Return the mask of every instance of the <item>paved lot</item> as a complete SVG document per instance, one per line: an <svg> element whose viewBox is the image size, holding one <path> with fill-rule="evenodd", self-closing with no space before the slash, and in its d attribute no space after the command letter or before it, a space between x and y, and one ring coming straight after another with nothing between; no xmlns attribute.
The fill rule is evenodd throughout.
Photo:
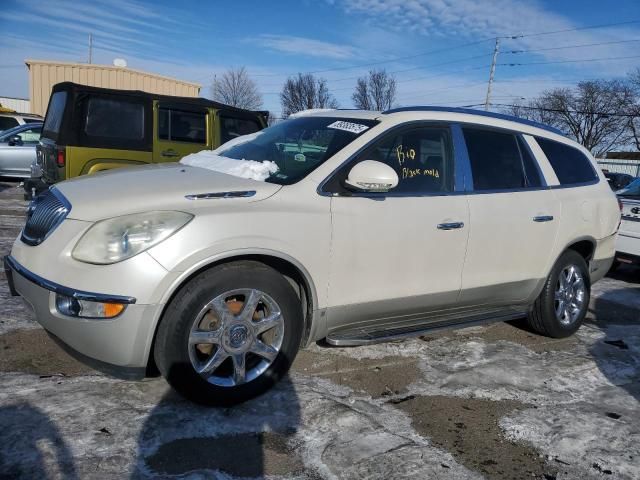
<svg viewBox="0 0 640 480"><path fill-rule="evenodd" d="M289 377L269 394L234 409L207 409L192 405L173 393L161 378L132 383L105 377L74 361L51 342L19 299L9 297L4 277L0 272L0 478L235 478L240 477L305 478L451 478L455 479L570 478L640 479L640 270L625 268L595 286L588 321L575 337L558 341L530 334L522 324L497 324L370 347L343 349L316 346L301 352ZM14 183L0 181L0 254L6 254L21 225L25 205Z"/></svg>

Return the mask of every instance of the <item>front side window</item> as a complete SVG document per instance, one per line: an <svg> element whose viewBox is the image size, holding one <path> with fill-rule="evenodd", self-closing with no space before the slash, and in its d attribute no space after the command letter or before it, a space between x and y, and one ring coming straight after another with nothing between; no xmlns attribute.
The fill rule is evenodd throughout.
<svg viewBox="0 0 640 480"><path fill-rule="evenodd" d="M85 128L85 135L90 136L108 138L116 138L130 140L141 140L144 136L144 104L116 98L92 97L87 101L87 108Z"/></svg>
<svg viewBox="0 0 640 480"><path fill-rule="evenodd" d="M540 137L536 137L537 142L543 151L550 163L561 185L567 185L585 183L594 181L598 179L597 175L590 161L585 154L578 149L562 143Z"/></svg>
<svg viewBox="0 0 640 480"><path fill-rule="evenodd" d="M158 138L163 140L202 144L206 144L206 112L194 112L178 110L174 109L160 108L159 113Z"/></svg>
<svg viewBox="0 0 640 480"><path fill-rule="evenodd" d="M245 141L239 139L229 146L223 145L214 152L218 155L232 159L239 160L273 161L279 169L266 180L270 182L281 184L291 184L297 182L377 123L375 120L322 117L299 117L284 121L254 134Z"/></svg>
<svg viewBox="0 0 640 480"><path fill-rule="evenodd" d="M385 135L362 153L351 167L359 161L372 160L385 163L395 170L399 179L399 184L391 191L395 193L414 194L423 194L443 192L450 192L453 188L453 158L449 128L441 127L428 127L424 126L402 130Z"/></svg>
<svg viewBox="0 0 640 480"><path fill-rule="evenodd" d="M51 97L44 122L43 131L55 134L59 132L62 121L67 99L67 92L63 91L53 93Z"/></svg>
<svg viewBox="0 0 640 480"><path fill-rule="evenodd" d="M473 177L474 190L479 191L516 189L527 187L523 164L516 135L509 133L470 127L465 127L463 130Z"/></svg>
<svg viewBox="0 0 640 480"><path fill-rule="evenodd" d="M640 197L640 177L632 182L622 189L616 192L619 196L628 197Z"/></svg>
<svg viewBox="0 0 640 480"><path fill-rule="evenodd" d="M230 140L241 136L257 132L257 131L261 130L261 126L256 119L232 117L224 115L220 115L220 121L221 143L225 143Z"/></svg>

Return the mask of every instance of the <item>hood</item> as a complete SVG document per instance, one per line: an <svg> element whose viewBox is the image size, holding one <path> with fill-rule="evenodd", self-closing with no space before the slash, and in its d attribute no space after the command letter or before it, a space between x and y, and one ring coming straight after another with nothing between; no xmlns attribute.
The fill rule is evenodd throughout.
<svg viewBox="0 0 640 480"><path fill-rule="evenodd" d="M282 186L274 184L242 178L201 168L173 163L116 169L91 175L83 176L59 183L55 187L65 196L72 206L68 218L87 221L95 221L116 216L154 210L177 210L195 213L198 209L222 203L227 206L232 202L254 202L266 199L278 191ZM256 192L240 196L236 193L224 194L228 192ZM204 194L213 194L206 198Z"/></svg>

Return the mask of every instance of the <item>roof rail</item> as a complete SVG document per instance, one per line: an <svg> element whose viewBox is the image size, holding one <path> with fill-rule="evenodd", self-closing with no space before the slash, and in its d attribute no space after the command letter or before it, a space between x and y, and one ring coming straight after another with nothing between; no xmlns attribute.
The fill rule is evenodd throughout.
<svg viewBox="0 0 640 480"><path fill-rule="evenodd" d="M467 114L487 117L505 120L523 124L546 130L563 136L567 136L562 131L554 127L538 122L506 114L479 110L469 108L457 107L427 106L416 106L412 107L402 107L390 109L382 112L382 114L388 114L400 112L421 111L446 112Z"/></svg>

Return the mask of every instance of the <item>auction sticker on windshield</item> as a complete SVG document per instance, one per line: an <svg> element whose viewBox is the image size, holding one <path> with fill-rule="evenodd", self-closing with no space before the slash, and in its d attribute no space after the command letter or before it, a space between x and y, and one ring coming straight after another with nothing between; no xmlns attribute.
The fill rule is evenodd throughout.
<svg viewBox="0 0 640 480"><path fill-rule="evenodd" d="M369 128L368 126L360 124L344 121L337 121L327 126L327 128L339 129L340 130L347 131L352 133L359 134Z"/></svg>

